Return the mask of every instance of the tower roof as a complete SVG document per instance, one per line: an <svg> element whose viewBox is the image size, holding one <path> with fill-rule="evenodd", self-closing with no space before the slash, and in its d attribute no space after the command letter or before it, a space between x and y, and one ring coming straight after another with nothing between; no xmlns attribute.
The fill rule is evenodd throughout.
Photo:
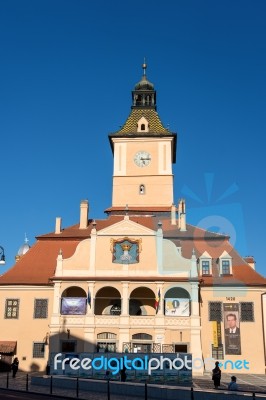
<svg viewBox="0 0 266 400"><path fill-rule="evenodd" d="M141 117L145 117L149 123L149 135L157 134L156 135L162 134L166 134L170 135L173 133L170 130L164 127L156 110L152 109L133 108L125 123L118 131L113 133L117 135L130 134L141 134L138 130L138 122ZM147 136L147 132L142 133Z"/></svg>
<svg viewBox="0 0 266 400"><path fill-rule="evenodd" d="M146 73L147 65L144 60L144 64L142 65L143 71L143 75L141 79L135 86L135 91L144 90L149 90L154 91L154 87L153 83L150 82L147 78Z"/></svg>

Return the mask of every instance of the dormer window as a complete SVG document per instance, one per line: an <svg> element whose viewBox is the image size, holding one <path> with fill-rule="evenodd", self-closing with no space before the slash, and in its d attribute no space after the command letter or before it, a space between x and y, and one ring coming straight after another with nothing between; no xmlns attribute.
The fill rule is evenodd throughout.
<svg viewBox="0 0 266 400"><path fill-rule="evenodd" d="M210 261L208 260L202 260L202 275L210 275Z"/></svg>
<svg viewBox="0 0 266 400"><path fill-rule="evenodd" d="M225 251L224 251L218 260L219 265L220 275L232 275L232 257Z"/></svg>
<svg viewBox="0 0 266 400"><path fill-rule="evenodd" d="M139 121L137 123L137 132L149 132L149 124L146 118L145 117L141 117Z"/></svg>
<svg viewBox="0 0 266 400"><path fill-rule="evenodd" d="M207 251L205 251L199 258L198 260L200 271L199 270L200 275L205 276L213 275L212 274L212 259L210 255L209 255Z"/></svg>
<svg viewBox="0 0 266 400"><path fill-rule="evenodd" d="M221 266L222 270L222 275L229 275L230 273L230 261L228 260L222 260L222 268Z"/></svg>

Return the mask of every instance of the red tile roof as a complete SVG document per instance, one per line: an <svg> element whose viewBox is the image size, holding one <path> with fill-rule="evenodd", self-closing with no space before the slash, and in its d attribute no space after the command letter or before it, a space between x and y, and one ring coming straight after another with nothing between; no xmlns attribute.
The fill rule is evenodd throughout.
<svg viewBox="0 0 266 400"><path fill-rule="evenodd" d="M45 285L50 284L49 278L54 275L57 261L57 257L61 249L64 257L67 258L73 255L78 243L77 241L70 240L72 241L60 240L52 241L39 241L34 245L30 249L14 266L0 277L0 285Z"/></svg>
<svg viewBox="0 0 266 400"><path fill-rule="evenodd" d="M187 258L191 258L193 249L198 259L206 250L212 259L213 276L203 276L203 285L230 285L234 284L249 285L266 285L266 279L249 266L245 260L239 255L229 242L228 236L215 233L187 224L187 231L181 232L176 225L172 225L170 217L134 216L128 218L134 222L153 230L157 230L159 220L161 220L164 237L174 242L177 247L181 247L183 257ZM55 272L56 260L61 248L64 258L68 258L74 253L78 243L86 238L89 238L93 224L92 220L89 220L87 229L79 229L79 224L74 225L64 229L60 234L50 233L37 237L37 242L12 268L0 277L0 285L20 285L24 284L37 285L50 285ZM219 276L218 270L216 262L225 250L232 258L233 272L233 276ZM119 222L123 220L125 216L109 216L109 218L96 221L96 230L98 231ZM109 276L104 278L107 279L121 279L118 277ZM158 280L158 277L146 277L150 280Z"/></svg>

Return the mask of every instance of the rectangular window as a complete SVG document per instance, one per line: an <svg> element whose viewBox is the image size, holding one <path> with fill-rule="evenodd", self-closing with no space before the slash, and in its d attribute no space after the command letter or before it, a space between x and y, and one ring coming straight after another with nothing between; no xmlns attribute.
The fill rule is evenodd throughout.
<svg viewBox="0 0 266 400"><path fill-rule="evenodd" d="M67 353L71 352L75 352L76 346L76 341L72 341L68 340L70 341L62 341L61 344L61 351L63 352L67 352Z"/></svg>
<svg viewBox="0 0 266 400"><path fill-rule="evenodd" d="M34 342L33 345L33 358L45 358L45 343L43 342Z"/></svg>
<svg viewBox="0 0 266 400"><path fill-rule="evenodd" d="M209 321L216 321L221 322L222 320L222 302L209 302Z"/></svg>
<svg viewBox="0 0 266 400"><path fill-rule="evenodd" d="M39 319L43 318L47 318L48 304L48 299L35 299L34 310L34 318L38 318Z"/></svg>
<svg viewBox="0 0 266 400"><path fill-rule="evenodd" d="M222 260L222 274L225 275L229 275L230 273L230 261L228 260Z"/></svg>
<svg viewBox="0 0 266 400"><path fill-rule="evenodd" d="M19 299L6 299L5 316L5 318L10 319L18 319L19 311Z"/></svg>
<svg viewBox="0 0 266 400"><path fill-rule="evenodd" d="M214 345L212 345L212 357L216 360L222 360L224 359L224 355L223 346L222 344L217 347L214 347Z"/></svg>
<svg viewBox="0 0 266 400"><path fill-rule="evenodd" d="M210 273L210 262L208 261L202 261L202 275L209 275Z"/></svg>
<svg viewBox="0 0 266 400"><path fill-rule="evenodd" d="M240 305L240 318L241 322L254 322L254 303L252 302L241 302Z"/></svg>

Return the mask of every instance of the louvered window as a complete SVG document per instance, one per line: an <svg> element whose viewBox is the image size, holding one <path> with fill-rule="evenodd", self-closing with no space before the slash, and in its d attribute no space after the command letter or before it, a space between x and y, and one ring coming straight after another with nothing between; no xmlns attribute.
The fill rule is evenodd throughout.
<svg viewBox="0 0 266 400"><path fill-rule="evenodd" d="M48 300L46 299L35 299L34 312L34 318L42 319L43 318L47 318L48 304Z"/></svg>
<svg viewBox="0 0 266 400"><path fill-rule="evenodd" d="M19 299L6 299L5 317L5 318L10 319L18 319L19 311Z"/></svg>
<svg viewBox="0 0 266 400"><path fill-rule="evenodd" d="M252 302L241 302L240 305L240 309L241 313L240 314L240 318L241 322L254 322L254 303Z"/></svg>
<svg viewBox="0 0 266 400"><path fill-rule="evenodd" d="M222 320L222 302L209 302L209 321L216 321L221 322Z"/></svg>

